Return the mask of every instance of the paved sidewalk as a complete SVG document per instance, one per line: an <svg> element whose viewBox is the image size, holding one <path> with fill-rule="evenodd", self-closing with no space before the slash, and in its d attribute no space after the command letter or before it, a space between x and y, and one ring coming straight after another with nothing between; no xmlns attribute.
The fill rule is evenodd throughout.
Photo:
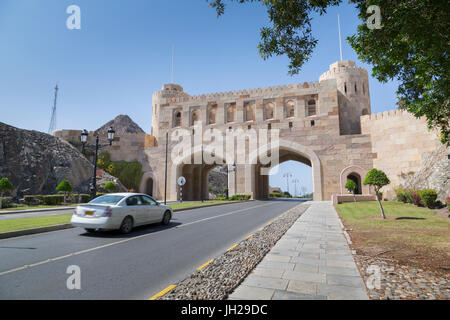
<svg viewBox="0 0 450 320"><path fill-rule="evenodd" d="M343 233L340 220L333 207L331 202L312 202L310 207L294 224L263 259L238 288L230 295L229 299L258 300L307 300L311 299L324 300L333 300L337 299L348 300L363 300L368 299L364 283L357 268Z"/></svg>

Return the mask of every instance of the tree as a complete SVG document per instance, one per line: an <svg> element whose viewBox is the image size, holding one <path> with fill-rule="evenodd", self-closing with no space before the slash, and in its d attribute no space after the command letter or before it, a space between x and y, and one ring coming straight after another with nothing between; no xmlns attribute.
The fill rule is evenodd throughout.
<svg viewBox="0 0 450 320"><path fill-rule="evenodd" d="M68 194L71 192L72 192L72 187L68 180L64 179L65 180L62 180L60 184L56 187L56 191L59 192L63 192L64 194L64 203L66 203L66 199Z"/></svg>
<svg viewBox="0 0 450 320"><path fill-rule="evenodd" d="M111 182L107 182L104 187L104 188L108 193L113 192L117 190L117 185L115 183Z"/></svg>
<svg viewBox="0 0 450 320"><path fill-rule="evenodd" d="M373 186L375 190L376 196L381 212L383 219L386 219L384 212L384 210L381 203L381 196L380 189L384 186L390 184L390 181L386 174L381 170L378 170L374 168L368 172L363 182L364 185L368 185Z"/></svg>
<svg viewBox="0 0 450 320"><path fill-rule="evenodd" d="M346 183L345 187L349 192L353 193L354 201L355 202L356 202L356 198L355 193L358 187L356 183L353 180L349 179Z"/></svg>
<svg viewBox="0 0 450 320"><path fill-rule="evenodd" d="M417 117L426 116L430 128L438 128L441 133L441 142L450 144L450 107L449 98L450 94L449 79L450 61L449 57L450 29L450 19L448 19L448 0L408 0L384 1L350 0L355 4L362 22L358 27L357 33L347 39L361 60L372 65L373 76L383 83L396 78L400 83L397 93L400 108L408 111ZM343 0L229 0L241 3L252 2L259 2L266 7L271 25L260 29L261 41L258 47L262 59L267 59L273 55L285 55L290 59L289 74L298 74L301 68L310 58L317 41L312 35L311 23L313 14L325 14L328 8L340 4ZM369 29L366 22L373 13L367 9L371 5L379 5L381 12L381 29ZM211 7L215 8L219 17L225 12L225 0L207 0Z"/></svg>
<svg viewBox="0 0 450 320"><path fill-rule="evenodd" d="M0 210L2 207L2 199L4 195L5 192L13 190L13 186L9 180L9 179L5 177L1 179L0 180Z"/></svg>

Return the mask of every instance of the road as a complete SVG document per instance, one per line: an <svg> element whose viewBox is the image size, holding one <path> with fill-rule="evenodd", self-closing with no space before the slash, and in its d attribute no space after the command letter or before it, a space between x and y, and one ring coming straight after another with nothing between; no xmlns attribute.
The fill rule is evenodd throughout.
<svg viewBox="0 0 450 320"><path fill-rule="evenodd" d="M199 266L222 253L228 248L240 241L284 212L300 203L296 201L255 201L214 207L202 208L175 213L170 226L154 225L138 228L128 235L122 235L115 232L104 232L94 235L85 233L84 229L77 228L15 238L0 240L0 299L101 299L147 299L168 286L176 283L194 272ZM67 290L66 282L70 275L65 272L70 265L79 266L81 271L81 290Z"/></svg>

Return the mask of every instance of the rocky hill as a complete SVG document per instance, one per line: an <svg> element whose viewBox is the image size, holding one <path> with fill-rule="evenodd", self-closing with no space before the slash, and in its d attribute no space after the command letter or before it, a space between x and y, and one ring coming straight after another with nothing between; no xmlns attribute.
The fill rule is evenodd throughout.
<svg viewBox="0 0 450 320"><path fill-rule="evenodd" d="M429 155L423 162L421 169L417 172L407 177L403 185L404 188L419 189L435 189L438 193L438 200L445 202L446 197L450 196L450 160L447 158L450 153L450 147L442 145Z"/></svg>
<svg viewBox="0 0 450 320"><path fill-rule="evenodd" d="M25 130L10 126L0 122L0 177L7 177L14 186L13 197L21 197L24 195L47 194L51 194L55 193L55 189L62 179L66 179L70 182L75 192L87 192L89 184L91 181L93 166L77 149L67 142L56 137L41 132ZM111 176L105 179L112 181L115 179Z"/></svg>
<svg viewBox="0 0 450 320"><path fill-rule="evenodd" d="M106 135L108 129L112 126L116 132L116 135L119 136L125 134L130 134L145 133L128 115L119 115L114 119L108 122L100 128L95 131L102 135Z"/></svg>

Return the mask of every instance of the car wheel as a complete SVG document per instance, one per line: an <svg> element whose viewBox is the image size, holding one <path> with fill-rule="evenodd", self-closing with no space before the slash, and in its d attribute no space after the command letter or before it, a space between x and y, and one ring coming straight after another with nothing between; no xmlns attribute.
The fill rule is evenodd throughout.
<svg viewBox="0 0 450 320"><path fill-rule="evenodd" d="M171 213L170 211L166 211L164 214L162 222L163 225L168 225L170 223L171 217Z"/></svg>
<svg viewBox="0 0 450 320"><path fill-rule="evenodd" d="M85 230L89 233L94 233L97 231L95 229L85 228Z"/></svg>
<svg viewBox="0 0 450 320"><path fill-rule="evenodd" d="M131 232L133 228L133 218L129 216L125 217L120 227L119 231L123 234L127 234Z"/></svg>

